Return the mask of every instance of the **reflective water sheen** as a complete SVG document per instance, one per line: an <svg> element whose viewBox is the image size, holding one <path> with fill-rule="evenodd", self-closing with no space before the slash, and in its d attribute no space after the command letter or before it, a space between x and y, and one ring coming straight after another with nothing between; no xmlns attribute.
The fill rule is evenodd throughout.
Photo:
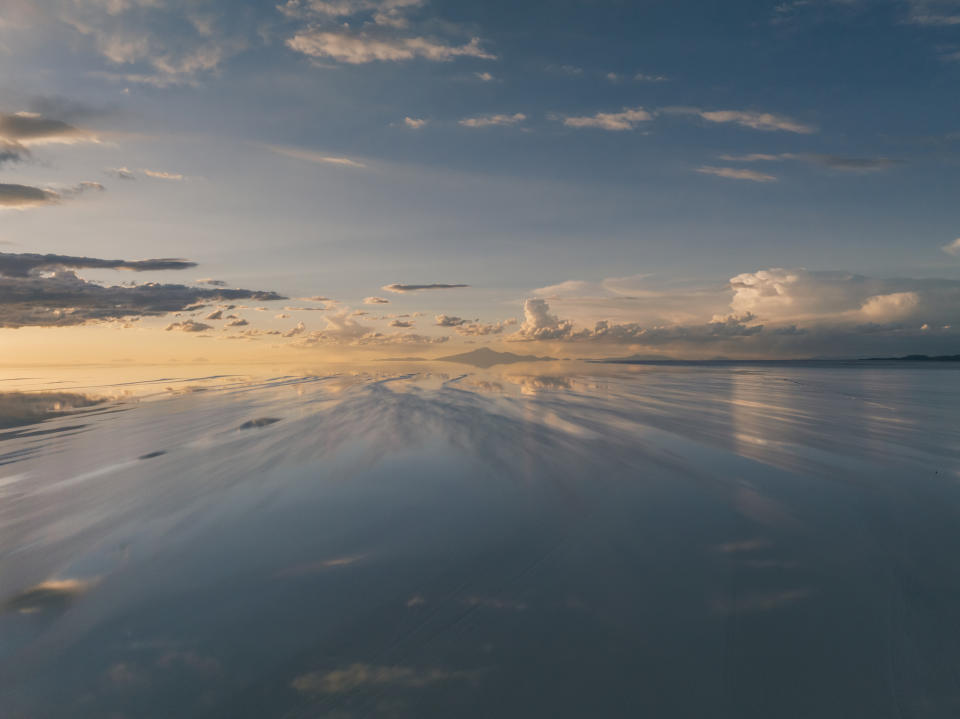
<svg viewBox="0 0 960 719"><path fill-rule="evenodd" d="M616 367L540 362L492 369L393 365L268 376L166 370L153 376L8 373L0 381L0 716L19 717L647 717L812 718L957 717L960 705L960 369L910 365Z"/></svg>

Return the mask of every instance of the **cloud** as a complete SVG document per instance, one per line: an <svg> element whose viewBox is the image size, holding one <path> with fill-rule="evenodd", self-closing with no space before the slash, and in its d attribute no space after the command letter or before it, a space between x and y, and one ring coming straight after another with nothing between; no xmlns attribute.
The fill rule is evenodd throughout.
<svg viewBox="0 0 960 719"><path fill-rule="evenodd" d="M172 323L165 328L168 331L176 330L189 333L196 333L205 332L213 329L213 327L204 323L191 320L184 320L186 321Z"/></svg>
<svg viewBox="0 0 960 719"><path fill-rule="evenodd" d="M462 126L472 128L482 128L494 126L511 126L516 125L526 120L526 115L522 113L516 113L511 115L505 114L489 114L480 116L464 118L458 122Z"/></svg>
<svg viewBox="0 0 960 719"><path fill-rule="evenodd" d="M390 300L380 297L366 297L362 302L367 305L386 304L390 304Z"/></svg>
<svg viewBox="0 0 960 719"><path fill-rule="evenodd" d="M322 164L328 164L356 168L366 168L366 165L358 161L345 157L331 156L318 152L301 148L271 145L266 147L270 150L281 155L305 161Z"/></svg>
<svg viewBox="0 0 960 719"><path fill-rule="evenodd" d="M415 323L411 321L401 320L397 319L393 319L389 324L389 326L397 328L409 328L413 327Z"/></svg>
<svg viewBox="0 0 960 719"><path fill-rule="evenodd" d="M798 269L771 268L737 275L729 281L734 293L729 306L734 312L754 314L763 321L781 323L817 323L896 322L913 316L918 325L927 322L940 325L953 323L957 318L953 303L960 301L960 280L893 278L889 279L873 278L845 272L813 271Z"/></svg>
<svg viewBox="0 0 960 719"><path fill-rule="evenodd" d="M930 27L953 27L960 26L960 4L954 0L907 0L909 5L908 21L913 24Z"/></svg>
<svg viewBox="0 0 960 719"><path fill-rule="evenodd" d="M580 310L581 318L576 321L554 311L544 298L530 298L524 305L524 320L517 332L505 338L509 341L554 341L630 345L638 349L646 347L682 352L721 352L741 356L875 356L879 354L950 354L960 341L960 280L928 278L874 278L843 272L772 268L732 276L725 291L708 287L672 293L642 292L616 297L596 297L598 288L617 286L611 279L598 283L571 281L543 289L557 293L561 306ZM658 321L651 319L664 304L681 307L682 321ZM613 309L628 316L616 321L597 315ZM628 319L629 314L650 316L644 322ZM578 291L587 291L592 297L578 297ZM592 311L593 318L582 314Z"/></svg>
<svg viewBox="0 0 960 719"><path fill-rule="evenodd" d="M225 327L237 327L248 326L249 322L247 320L238 317L229 321L225 323Z"/></svg>
<svg viewBox="0 0 960 719"><path fill-rule="evenodd" d="M656 83L669 81L670 78L660 75L656 75L641 73L635 74L633 79L638 82L652 82Z"/></svg>
<svg viewBox="0 0 960 719"><path fill-rule="evenodd" d="M346 309L338 313L326 316L327 326L322 330L309 332L292 344L297 347L310 347L327 344L336 344L352 346L427 345L447 342L447 337L433 337L410 333L382 333L370 326L357 321L355 313Z"/></svg>
<svg viewBox="0 0 960 719"><path fill-rule="evenodd" d="M25 209L45 205L58 204L65 200L74 198L89 191L101 191L105 189L100 183L85 181L71 187L59 190L16 184L6 184L0 183L0 208Z"/></svg>
<svg viewBox="0 0 960 719"><path fill-rule="evenodd" d="M641 107L625 108L619 112L613 113L598 113L592 116L570 117L563 117L563 124L568 127L579 128L594 128L612 131L618 131L633 130L642 123L647 122L653 119L652 115Z"/></svg>
<svg viewBox="0 0 960 719"><path fill-rule="evenodd" d="M306 28L287 40L287 46L296 51L314 58L328 58L348 64L362 64L378 61L403 61L421 58L431 61L446 62L458 57L469 57L492 60L497 57L481 48L479 38L472 38L468 43L461 45L452 45L422 37L395 37L362 31L354 31L345 29L331 30Z"/></svg>
<svg viewBox="0 0 960 719"><path fill-rule="evenodd" d="M695 115L711 123L732 124L763 131L782 131L803 134L810 134L816 132L816 128L784 116L768 113L751 111L729 110L706 111L698 108L677 107L665 108L660 111L668 114Z"/></svg>
<svg viewBox="0 0 960 719"><path fill-rule="evenodd" d="M491 73L487 72L475 72L474 75L476 78L482 82L491 82L495 80L495 77Z"/></svg>
<svg viewBox="0 0 960 719"><path fill-rule="evenodd" d="M952 255L960 255L960 238L958 238L940 248L945 252Z"/></svg>
<svg viewBox="0 0 960 719"><path fill-rule="evenodd" d="M136 175L126 167L119 167L117 168L105 168L104 173L116 179L131 181L136 181Z"/></svg>
<svg viewBox="0 0 960 719"><path fill-rule="evenodd" d="M740 155L720 155L719 159L730 162L744 162L748 163L757 162L802 161L834 170L859 173L865 173L882 171L897 165L897 161L885 157L875 158L856 157L825 154L807 154L785 153L773 154L757 153Z"/></svg>
<svg viewBox="0 0 960 719"><path fill-rule="evenodd" d="M211 321L223 319L222 309L218 309L209 313L204 319Z"/></svg>
<svg viewBox="0 0 960 719"><path fill-rule="evenodd" d="M447 289L466 288L471 285L463 284L434 283L432 284L409 284L393 283L382 287L381 289L391 292L398 293L403 293L427 290Z"/></svg>
<svg viewBox="0 0 960 719"><path fill-rule="evenodd" d="M292 687L299 692L309 694L341 694L363 690L378 692L388 686L420 688L454 680L470 679L473 675L465 672L454 672L436 669L422 670L401 666L382 666L357 663L342 669L323 672L316 672L300 675L293 680Z"/></svg>
<svg viewBox="0 0 960 719"><path fill-rule="evenodd" d="M58 20L73 31L92 49L105 60L109 69L99 74L122 81L161 87L177 85L196 85L201 78L215 74L226 59L245 49L248 43L246 36L254 30L241 13L199 13L196 3L169 2L165 0L93 0L89 1L59 3Z"/></svg>
<svg viewBox="0 0 960 719"><path fill-rule="evenodd" d="M527 299L524 306L524 321L517 332L506 339L513 341L583 341L656 345L680 342L695 342L699 343L752 335L761 332L763 327L759 325L750 326L746 324L755 318L751 315L721 317L700 325L679 325L655 327L645 327L637 323L612 323L606 320L597 321L592 329L587 328L577 329L570 320L562 320L550 312L549 304L544 299Z"/></svg>
<svg viewBox="0 0 960 719"><path fill-rule="evenodd" d="M85 280L76 274L75 269L111 269L136 271L183 270L196 264L178 259L164 259L133 261L52 255L0 253L0 327L43 326L65 326L135 317L159 316L214 302L242 299L254 299L262 301L285 299L276 293L238 289L201 288L172 284L149 283L138 285L108 286Z"/></svg>
<svg viewBox="0 0 960 719"><path fill-rule="evenodd" d="M456 327L467 323L467 320L459 317L442 314L436 316L435 320L437 326L446 327Z"/></svg>
<svg viewBox="0 0 960 719"><path fill-rule="evenodd" d="M73 144L81 142L96 142L97 138L90 133L73 126L63 121L47 117L39 113L22 111L14 113L0 113L0 139L22 146L49 144Z"/></svg>
<svg viewBox="0 0 960 719"><path fill-rule="evenodd" d="M202 284L214 287L226 287L227 283L221 280L210 278L200 278L194 281L199 284Z"/></svg>
<svg viewBox="0 0 960 719"><path fill-rule="evenodd" d="M0 277L28 277L41 270L82 269L108 269L125 270L137 272L150 271L181 270L195 267L197 263L177 258L163 258L133 261L121 260L108 260L96 258L51 254L21 253L0 253Z"/></svg>
<svg viewBox="0 0 960 719"><path fill-rule="evenodd" d="M413 118L408 116L404 118L404 122L405 126L411 129L421 129L430 122L426 119L420 118Z"/></svg>
<svg viewBox="0 0 960 719"><path fill-rule="evenodd" d="M745 180L763 183L776 182L777 178L775 176L746 169L738 168L707 166L702 166L696 170L698 173L707 174L730 179Z"/></svg>
<svg viewBox="0 0 960 719"><path fill-rule="evenodd" d="M173 173L148 169L142 169L143 174L151 178L178 181L185 180L184 175L177 173Z"/></svg>

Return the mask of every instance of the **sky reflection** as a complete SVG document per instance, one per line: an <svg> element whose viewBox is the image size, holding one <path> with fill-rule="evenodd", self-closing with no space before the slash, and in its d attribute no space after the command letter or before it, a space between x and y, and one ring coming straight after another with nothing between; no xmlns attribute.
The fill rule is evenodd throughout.
<svg viewBox="0 0 960 719"><path fill-rule="evenodd" d="M956 369L896 367L613 367L555 363L463 372L429 366L192 376L181 369L157 379L70 375L50 395L42 377L8 384L40 407L60 406L0 440L0 705L9 716L577 716L700 715L742 717L944 715L960 698L941 662L960 650L959 614L952 601L960 584L950 548L956 545L960 455ZM66 407L55 396L91 397Z"/></svg>

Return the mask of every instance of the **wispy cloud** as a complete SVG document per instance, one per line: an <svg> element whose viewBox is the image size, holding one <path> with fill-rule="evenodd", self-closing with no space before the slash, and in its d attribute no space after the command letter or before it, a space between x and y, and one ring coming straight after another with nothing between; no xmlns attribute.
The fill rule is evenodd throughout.
<svg viewBox="0 0 960 719"><path fill-rule="evenodd" d="M404 122L405 126L411 129L420 129L427 125L429 121L423 118L414 118L409 116L404 118Z"/></svg>
<svg viewBox="0 0 960 719"><path fill-rule="evenodd" d="M747 163L762 162L799 161L817 165L829 169L847 172L862 173L878 172L889 169L899 164L896 160L884 157L872 158L825 154L801 153L781 153L777 154L751 153L752 154L734 155L726 154L720 155L719 159L729 162L743 162Z"/></svg>
<svg viewBox="0 0 960 719"><path fill-rule="evenodd" d="M145 168L141 170L143 174L151 178L175 181L181 181L185 179L183 174L147 169Z"/></svg>
<svg viewBox="0 0 960 719"><path fill-rule="evenodd" d="M381 287L387 291L397 293L415 292L425 290L438 290L447 289L466 288L470 286L466 284L432 283L433 284L410 284L394 283Z"/></svg>
<svg viewBox="0 0 960 719"><path fill-rule="evenodd" d="M641 124L653 119L652 115L641 107L625 108L619 112L609 113L600 113L590 116L568 116L563 118L563 124L568 127L579 128L594 128L612 131L618 131L633 130Z"/></svg>
<svg viewBox="0 0 960 719"><path fill-rule="evenodd" d="M960 256L960 238L958 238L953 241L941 247L941 249L948 254Z"/></svg>
<svg viewBox="0 0 960 719"><path fill-rule="evenodd" d="M304 161L321 164L328 164L347 167L358 168L365 168L368 166L363 163L346 157L327 155L323 153L302 148L272 145L268 145L267 148L276 153L288 157Z"/></svg>
<svg viewBox="0 0 960 719"><path fill-rule="evenodd" d="M729 179L744 180L763 183L775 182L778 180L775 176L747 169L738 168L707 166L702 166L696 170L698 173L711 175Z"/></svg>
<svg viewBox="0 0 960 719"><path fill-rule="evenodd" d="M0 208L19 209L26 209L46 205L53 205L91 191L103 191L104 187L99 183L87 181L70 187L62 189L42 188L18 184L0 184Z"/></svg>
<svg viewBox="0 0 960 719"><path fill-rule="evenodd" d="M305 29L287 40L287 44L291 49L314 58L328 58L348 64L362 64L378 61L406 61L418 58L445 63L460 56L491 60L497 57L483 49L478 38L472 38L468 43L461 45L452 45L422 37L398 37L380 36L363 31Z"/></svg>
<svg viewBox="0 0 960 719"><path fill-rule="evenodd" d="M462 126L472 128L483 128L493 126L511 126L519 124L526 120L526 115L522 113L516 113L511 115L507 114L491 114L460 119L459 124Z"/></svg>
<svg viewBox="0 0 960 719"><path fill-rule="evenodd" d="M668 107L661 110L664 114L695 115L711 123L726 124L733 124L762 131L782 131L803 134L810 134L816 132L816 127L798 121L785 116L771 113L740 110L714 110L710 111L692 107Z"/></svg>

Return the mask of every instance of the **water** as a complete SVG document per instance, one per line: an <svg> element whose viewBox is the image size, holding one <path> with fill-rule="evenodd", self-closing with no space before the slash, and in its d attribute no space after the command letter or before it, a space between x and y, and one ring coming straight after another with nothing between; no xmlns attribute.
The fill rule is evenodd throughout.
<svg viewBox="0 0 960 719"><path fill-rule="evenodd" d="M797 717L957 717L960 704L960 368L911 364L626 367L534 362L479 371L454 365L386 365L277 373L168 369L122 375L114 371L6 371L0 379L0 715L7 717Z"/></svg>

